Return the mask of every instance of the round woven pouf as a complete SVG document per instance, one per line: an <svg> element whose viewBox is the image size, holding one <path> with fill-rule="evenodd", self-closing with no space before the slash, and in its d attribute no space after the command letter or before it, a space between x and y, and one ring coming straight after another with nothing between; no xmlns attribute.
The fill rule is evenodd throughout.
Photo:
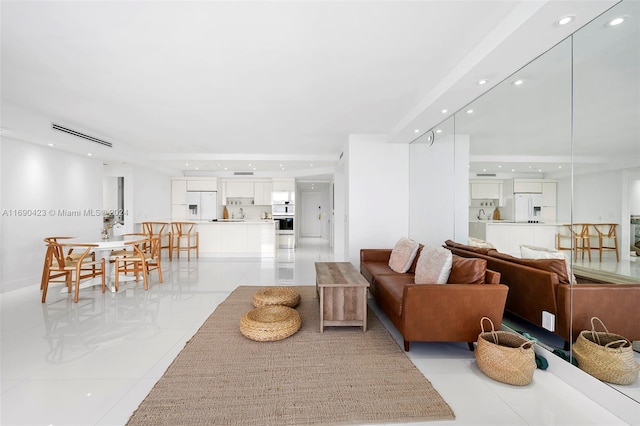
<svg viewBox="0 0 640 426"><path fill-rule="evenodd" d="M268 305L256 308L243 315L240 321L240 330L243 335L249 339L256 341L275 341L284 339L296 333L299 329L301 325L301 319L299 313L294 309L286 306L278 305Z"/></svg>
<svg viewBox="0 0 640 426"><path fill-rule="evenodd" d="M254 307L273 305L281 305L291 307L296 307L300 301L300 295L298 291L290 287L268 287L254 293L252 300Z"/></svg>

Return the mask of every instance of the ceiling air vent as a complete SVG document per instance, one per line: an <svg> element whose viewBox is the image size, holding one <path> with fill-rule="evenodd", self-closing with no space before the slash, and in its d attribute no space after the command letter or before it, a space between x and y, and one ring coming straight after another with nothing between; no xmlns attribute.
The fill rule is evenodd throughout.
<svg viewBox="0 0 640 426"><path fill-rule="evenodd" d="M478 173L477 172L476 177L496 177L496 174L494 173Z"/></svg>
<svg viewBox="0 0 640 426"><path fill-rule="evenodd" d="M234 172L234 175L239 176L252 176L255 174L252 172Z"/></svg>
<svg viewBox="0 0 640 426"><path fill-rule="evenodd" d="M96 143L112 148L112 143L93 137L71 129L52 123L52 129L60 131L70 134L90 141Z"/></svg>

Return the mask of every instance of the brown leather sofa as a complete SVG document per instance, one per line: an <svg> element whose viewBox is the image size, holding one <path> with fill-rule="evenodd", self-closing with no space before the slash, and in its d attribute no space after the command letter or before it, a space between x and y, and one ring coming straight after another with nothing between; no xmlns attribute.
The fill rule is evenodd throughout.
<svg viewBox="0 0 640 426"><path fill-rule="evenodd" d="M591 329L590 319L595 315L602 320L610 332L622 335L631 340L640 340L640 284L587 283L587 280L579 277L577 284L572 285L568 276L565 261L561 259L522 259L505 254L492 249L474 247L447 240L443 246L451 250L453 254L467 258L479 258L487 261L487 268L501 273L500 282L509 287L506 305L507 311L538 326L542 327L542 312L546 311L555 315L555 333L567 342L576 340L581 330ZM573 287L573 302L570 301L570 292ZM569 314L573 308L573 317Z"/></svg>
<svg viewBox="0 0 640 426"><path fill-rule="evenodd" d="M438 342L468 342L471 350L481 330L480 321L483 316L487 316L497 325L501 324L508 290L507 286L499 284L500 274L486 268L486 262L454 256L453 264L448 284L415 284L414 279L418 256L407 273L396 273L388 265L392 249L361 249L360 254L360 272L370 283L369 292L403 337L405 351L409 351L411 341ZM466 284L477 281L477 284Z"/></svg>

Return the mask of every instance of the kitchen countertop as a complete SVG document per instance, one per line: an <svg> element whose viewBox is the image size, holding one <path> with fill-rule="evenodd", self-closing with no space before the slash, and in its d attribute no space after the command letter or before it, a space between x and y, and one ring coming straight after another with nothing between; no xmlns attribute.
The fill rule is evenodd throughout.
<svg viewBox="0 0 640 426"><path fill-rule="evenodd" d="M469 222L474 223L484 223L490 225L497 225L520 226L526 225L549 226L564 226L564 223L554 222L541 222L537 223L519 222L515 222L507 220L497 220L499 221L491 220L480 220L477 219L473 220L469 220Z"/></svg>

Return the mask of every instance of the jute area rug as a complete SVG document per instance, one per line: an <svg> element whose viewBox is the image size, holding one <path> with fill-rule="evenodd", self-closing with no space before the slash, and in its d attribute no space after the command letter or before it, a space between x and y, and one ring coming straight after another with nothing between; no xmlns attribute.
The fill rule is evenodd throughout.
<svg viewBox="0 0 640 426"><path fill-rule="evenodd" d="M284 340L273 342L255 342L244 337L239 330L239 321L243 314L253 308L251 302L253 293L265 287L240 286L216 309L177 357L128 421L127 425L175 425L196 424L219 425L269 425L348 424L450 420L455 418L453 411L404 353L370 309L368 313L368 329L364 334L361 327L326 327L324 333L319 332L319 309L314 286L296 287L301 295L301 304L296 308L302 317L302 326L296 334Z"/></svg>

